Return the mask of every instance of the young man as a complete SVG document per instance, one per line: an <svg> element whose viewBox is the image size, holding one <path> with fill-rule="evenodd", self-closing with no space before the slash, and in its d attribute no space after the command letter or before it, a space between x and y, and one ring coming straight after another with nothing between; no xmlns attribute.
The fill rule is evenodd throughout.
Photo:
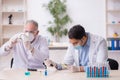
<svg viewBox="0 0 120 80"><path fill-rule="evenodd" d="M14 36L7 42L1 47L0 51L0 55L6 55L10 53L12 50L13 56L13 67L11 68L31 68L35 69L38 68L42 68L44 67L43 62L46 58L49 58L49 55L47 42L45 38L40 35L38 35L39 31L38 30L38 23L36 21L32 20L28 20L26 23L25 27L24 25L23 33L17 34Z"/></svg>
<svg viewBox="0 0 120 80"><path fill-rule="evenodd" d="M101 37L94 35L90 33L85 32L84 28L80 25L76 25L72 27L69 31L68 35L70 44L68 48L67 53L64 58L64 64L58 64L48 59L45 61L44 61L47 66L53 66L57 68L59 70L66 69L66 68L72 71L72 72L76 72L81 71L81 72L85 71L85 67L89 64L87 63L93 63L91 64L97 63L101 63L107 61L108 56L107 49L107 45L105 39L104 39Z"/></svg>

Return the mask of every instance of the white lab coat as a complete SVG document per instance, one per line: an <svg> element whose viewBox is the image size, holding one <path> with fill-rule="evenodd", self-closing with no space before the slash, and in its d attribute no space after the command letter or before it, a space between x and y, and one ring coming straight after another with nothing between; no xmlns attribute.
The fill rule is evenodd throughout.
<svg viewBox="0 0 120 80"><path fill-rule="evenodd" d="M22 41L17 43L13 48L12 51L14 60L13 63L13 68L44 68L43 63L44 60L48 58L49 58L49 51L47 42L45 38L39 35L38 35L33 43L31 44L34 48L34 53L32 54L30 50L27 50ZM10 53L10 51L5 51L5 45L6 47L9 43L9 41L5 43L0 49L0 55L6 55ZM19 34L15 35L16 36Z"/></svg>
<svg viewBox="0 0 120 80"><path fill-rule="evenodd" d="M92 63L97 63L95 62L100 63L101 63L107 60L108 56L107 49L107 45L105 39L103 39L103 38L89 33L90 35L90 41L89 56L89 62ZM79 66L79 55L78 50L74 49L74 47L71 43L68 48L67 53L64 58L64 63L66 64L73 65L73 64L77 66Z"/></svg>

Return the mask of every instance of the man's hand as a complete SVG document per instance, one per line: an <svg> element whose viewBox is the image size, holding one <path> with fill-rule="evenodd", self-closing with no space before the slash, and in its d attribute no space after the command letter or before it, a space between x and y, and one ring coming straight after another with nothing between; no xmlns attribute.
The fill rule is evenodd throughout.
<svg viewBox="0 0 120 80"><path fill-rule="evenodd" d="M51 60L50 59L46 59L44 62L47 67L56 67L57 64Z"/></svg>
<svg viewBox="0 0 120 80"><path fill-rule="evenodd" d="M80 72L80 66L69 66L68 69L69 70L72 72Z"/></svg>
<svg viewBox="0 0 120 80"><path fill-rule="evenodd" d="M72 72L84 72L84 66L68 66L68 70L70 70Z"/></svg>
<svg viewBox="0 0 120 80"><path fill-rule="evenodd" d="M5 47L5 51L8 51L12 49L18 41L17 42L18 38L18 35L13 36L10 40L9 40L7 45Z"/></svg>

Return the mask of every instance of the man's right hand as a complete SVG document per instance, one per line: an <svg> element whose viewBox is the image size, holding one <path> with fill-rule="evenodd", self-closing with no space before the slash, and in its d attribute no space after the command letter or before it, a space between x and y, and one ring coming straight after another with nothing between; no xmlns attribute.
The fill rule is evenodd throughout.
<svg viewBox="0 0 120 80"><path fill-rule="evenodd" d="M18 41L19 35L21 34L17 34L11 38L10 39L8 42L9 43L5 46L5 50L8 51L12 49Z"/></svg>
<svg viewBox="0 0 120 80"><path fill-rule="evenodd" d="M44 62L47 67L56 67L57 64L51 60L50 59L46 59Z"/></svg>

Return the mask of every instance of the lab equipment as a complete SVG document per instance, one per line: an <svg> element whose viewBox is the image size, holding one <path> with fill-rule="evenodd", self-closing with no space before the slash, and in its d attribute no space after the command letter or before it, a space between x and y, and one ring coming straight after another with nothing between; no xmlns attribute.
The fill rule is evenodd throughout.
<svg viewBox="0 0 120 80"><path fill-rule="evenodd" d="M87 78L103 78L101 77L108 78L109 77L109 73L108 66L108 62L103 62L105 63L98 63L92 64L90 63L86 68L86 72Z"/></svg>
<svg viewBox="0 0 120 80"><path fill-rule="evenodd" d="M29 71L25 71L25 76L30 76L30 72Z"/></svg>
<svg viewBox="0 0 120 80"><path fill-rule="evenodd" d="M48 72L46 68L44 74L46 77L48 74Z"/></svg>
<svg viewBox="0 0 120 80"><path fill-rule="evenodd" d="M113 21L111 22L114 24L117 22Z"/></svg>
<svg viewBox="0 0 120 80"><path fill-rule="evenodd" d="M45 68L44 72L44 76L47 76L48 74L47 67L44 62L43 64Z"/></svg>

